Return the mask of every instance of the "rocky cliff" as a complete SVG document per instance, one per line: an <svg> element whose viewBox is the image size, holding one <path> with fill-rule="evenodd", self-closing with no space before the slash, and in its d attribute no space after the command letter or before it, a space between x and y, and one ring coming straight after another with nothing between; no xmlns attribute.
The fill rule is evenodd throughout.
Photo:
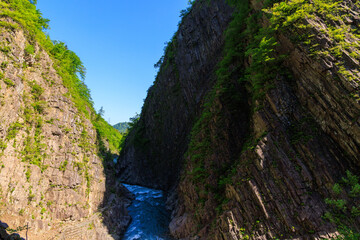
<svg viewBox="0 0 360 240"><path fill-rule="evenodd" d="M119 160L120 175L122 180L146 186L167 189L175 183L181 167L181 159L186 150L188 142L188 137L195 119L200 113L200 107L206 93L214 83L216 78L213 71L220 59L224 42L223 33L231 18L232 9L222 1L212 1L208 3L196 3L197 7L188 12L183 12L186 16L180 24L181 26L167 45L165 55L157 64L162 64L153 86L148 91L148 95L143 106L140 119L135 125L134 130L130 132L126 140L124 151ZM143 174L144 168L150 174Z"/></svg>
<svg viewBox="0 0 360 240"><path fill-rule="evenodd" d="M131 194L116 181L111 170L112 158L108 161L105 157L110 155L110 143L106 136L101 133L110 128L103 119L95 113L86 87L76 74L84 74L83 67L77 56L61 43L53 42L40 30L47 26L47 20L42 18L34 5L26 0L22 1L1 1L0 38L0 121L0 220L8 224L8 232L17 232L32 239L117 239L131 219L126 212L125 205L129 203Z"/></svg>
<svg viewBox="0 0 360 240"><path fill-rule="evenodd" d="M119 175L127 181L168 189L172 188L168 201L173 210L170 232L177 238L212 239L328 239L342 234L352 239L359 238L360 187L359 183L360 163L359 48L359 3L350 0L338 1L226 1L222 0L205 1L197 0L185 15L176 34L166 50L158 76L150 89L139 120L130 132L119 160Z"/></svg>

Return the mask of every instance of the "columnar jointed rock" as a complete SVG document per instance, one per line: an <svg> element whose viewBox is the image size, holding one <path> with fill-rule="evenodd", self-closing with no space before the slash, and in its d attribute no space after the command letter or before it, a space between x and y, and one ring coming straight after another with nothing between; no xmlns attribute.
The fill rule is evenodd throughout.
<svg viewBox="0 0 360 240"><path fill-rule="evenodd" d="M231 58L225 58L226 72L220 72L217 83L215 72L221 66L214 64L220 61L224 35L210 30L213 23L224 31L229 22L228 15L232 12L223 0L208 2L196 0L191 12L184 18L174 39L178 41L167 51L159 74L146 99L138 125L129 135L123 155L119 160L121 176L128 181L166 188L175 187L167 202L174 208L170 230L176 238L225 239L328 239L339 234L330 213L332 209L331 199L337 199L339 205L339 193L346 203L359 201L359 196L346 196L349 187L334 190L335 183L342 182L348 171L358 175L360 167L360 126L358 41L359 27L359 4L350 0L328 3L287 2L279 5L274 16L279 17L281 11L292 16L283 16L283 20L275 27L262 10L265 1L233 1L242 12L235 11L237 18L227 33L231 36L236 27L246 21L245 25L229 44L233 44L240 39L230 53ZM347 206L343 209L354 211L353 228L359 230L360 220L355 211ZM346 25L350 33L334 34ZM307 8L296 11L298 7L306 4ZM216 47L208 48L209 39ZM221 74L226 75L226 81L221 82ZM293 27L289 29L281 28L282 24ZM204 25L200 19L211 19ZM354 38L349 36L353 31L357 34ZM182 48L181 42L190 44ZM340 15L345 19L330 17ZM212 36L202 35L204 31ZM187 35L191 39L183 41ZM333 12L327 15L330 8Z"/></svg>

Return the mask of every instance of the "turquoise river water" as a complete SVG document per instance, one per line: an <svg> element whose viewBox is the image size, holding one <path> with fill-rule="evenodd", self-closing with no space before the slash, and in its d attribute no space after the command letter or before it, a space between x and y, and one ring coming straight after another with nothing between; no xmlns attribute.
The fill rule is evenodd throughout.
<svg viewBox="0 0 360 240"><path fill-rule="evenodd" d="M129 214L132 218L132 221L125 234L123 240L173 240L169 235L168 225L170 220L170 215L165 206L166 197L164 195L163 191L151 189L139 186L134 185L130 185L124 184L125 187L130 191L135 194L135 199L130 207L128 208Z"/></svg>

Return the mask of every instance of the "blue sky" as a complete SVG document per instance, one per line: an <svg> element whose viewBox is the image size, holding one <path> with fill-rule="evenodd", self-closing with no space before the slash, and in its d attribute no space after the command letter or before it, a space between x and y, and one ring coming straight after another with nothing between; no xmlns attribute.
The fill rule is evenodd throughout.
<svg viewBox="0 0 360 240"><path fill-rule="evenodd" d="M87 76L85 82L89 88L97 110L103 105L105 112L104 118L112 124L125 121L140 111L148 89L155 79L156 71L153 66L163 54L164 43L170 40L178 26L180 11L188 6L188 0L107 0L103 1L87 0L38 0L37 6L46 18L50 19L50 27L49 34L52 40L57 40L65 42L69 48L79 56L87 69Z"/></svg>

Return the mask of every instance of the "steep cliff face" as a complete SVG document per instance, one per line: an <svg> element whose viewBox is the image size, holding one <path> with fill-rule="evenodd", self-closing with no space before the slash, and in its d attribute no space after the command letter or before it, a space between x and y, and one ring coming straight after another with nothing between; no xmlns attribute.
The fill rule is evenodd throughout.
<svg viewBox="0 0 360 240"><path fill-rule="evenodd" d="M288 3L283 3L268 9L270 21L258 12L263 6L256 1L249 4L250 17L259 13L257 22L263 25L256 31L253 38L247 34L248 45L242 68L249 74L243 82L252 96L249 100L252 110L249 116L248 136L239 134L235 137L226 132L236 132L245 126L225 113L227 108L237 106L238 111L246 112L247 108L232 101L219 105L224 94L214 94L215 101L211 102L211 107L205 108L206 117L199 120L192 137L193 144L186 155L187 161L178 189L179 204L170 227L174 236L181 237L198 235L203 238L226 239L319 238L330 238L338 234L336 224L343 231L344 225L359 231L359 217L351 210L359 208L359 194L349 195L349 188L353 191L356 187L356 183L349 187L340 179L345 176L353 177L349 171L359 174L359 105L357 97L359 90L358 39L349 28L358 29L357 15L358 6L350 2L334 2L332 7L328 6L323 9L319 3L313 4L314 9L308 10L305 2L298 3L296 7ZM309 12L307 16L293 23L288 22L301 9ZM348 29L349 33L339 37L332 35L333 29ZM248 34L251 26L248 21L242 30ZM239 123L229 128L226 122L234 120ZM340 206L333 206L343 201L347 203L338 213ZM343 46L341 38L346 39L352 46ZM335 189L336 182L342 182L340 191ZM233 143L238 143L238 149L231 150ZM328 20L328 12L332 12L334 19ZM259 45L251 46L252 41L256 42L258 37ZM219 117L225 123L218 125ZM348 16L346 20L341 19L343 15ZM310 45L304 42L310 38ZM349 52L357 53L350 57ZM263 59L259 61L259 53ZM231 63L229 70L235 64Z"/></svg>
<svg viewBox="0 0 360 240"><path fill-rule="evenodd" d="M339 233L359 238L360 187L358 179L360 164L359 47L359 4L355 1L227 1L234 8L232 20L224 33L212 36L226 39L219 48L213 48L209 51L223 53L211 57L210 62L219 63L210 65L204 72L212 77L211 82L204 83L201 76L191 74L191 84L184 84L181 77L185 72L169 72L166 79L161 80L162 69L171 66L171 56L177 56L176 69L190 69L185 66L188 58L202 57L195 54L188 56L178 51L177 44L171 52L167 51L158 77L147 98L139 121L130 134L120 162L124 179L149 185L158 186L179 182L169 198L169 204L174 208L170 230L176 238L226 239L318 239L335 237ZM222 0L208 2L196 1L190 13L183 18L183 23L200 16L212 16L212 10L217 5L219 13L230 7ZM180 80L179 93L186 93L187 86L195 86L189 102L180 99L165 87L174 85ZM192 131L184 131L182 141L174 141L179 123ZM156 178L158 173L169 172L174 177L174 181L158 184L171 178ZM138 133L146 148L137 148L134 139ZM202 72L206 63L192 65L194 71ZM133 156L135 160L131 169L123 167ZM184 31L187 24L181 24L178 33ZM188 112L195 113L193 117L184 119ZM203 31L205 27L198 23L198 31ZM199 45L204 44L208 38L200 39ZM184 102L194 103L180 108ZM225 20L223 31L229 22ZM201 52L205 57L210 52ZM151 155L159 151L162 155ZM154 88L159 92L155 96ZM172 119L181 119L178 123Z"/></svg>
<svg viewBox="0 0 360 240"><path fill-rule="evenodd" d="M111 239L124 230L130 219L126 212L125 206L131 197L127 190L117 183L110 170L103 165L112 163L104 160L105 148L99 150L99 145L106 145L106 136L101 136L99 129L94 127L93 122L100 125L105 123L94 111L89 104L83 112L75 102L73 93L63 83L71 77L60 66L58 61L54 60L55 48L60 46L64 50L62 59L66 59L66 54L71 54L64 45L54 45L50 55L48 49L38 42L38 38L45 39L45 34L39 31L35 37L17 16L19 9L25 10L20 15L24 18L32 14L42 21L41 17L35 14L36 8L28 1L10 1L1 3L0 58L1 67L0 74L0 192L0 221L7 223L11 229L18 230L21 235L25 236L24 225L28 231L27 236L32 239ZM31 24L30 18L25 24ZM88 116L83 113L87 110ZM111 233L115 234L112 238Z"/></svg>
<svg viewBox="0 0 360 240"><path fill-rule="evenodd" d="M198 1L189 13L184 13L186 16L180 24L179 30L167 45L165 57L159 61L163 62L153 86L148 90L148 95L145 101L140 118L133 130L129 134L119 160L120 175L122 180L126 182L166 189L173 185L177 179L182 162L182 156L186 150L188 142L188 137L194 121L199 114L200 107L206 93L215 82L215 76L213 70L216 66L220 58L224 41L223 34L231 17L232 9L222 1Z"/></svg>

